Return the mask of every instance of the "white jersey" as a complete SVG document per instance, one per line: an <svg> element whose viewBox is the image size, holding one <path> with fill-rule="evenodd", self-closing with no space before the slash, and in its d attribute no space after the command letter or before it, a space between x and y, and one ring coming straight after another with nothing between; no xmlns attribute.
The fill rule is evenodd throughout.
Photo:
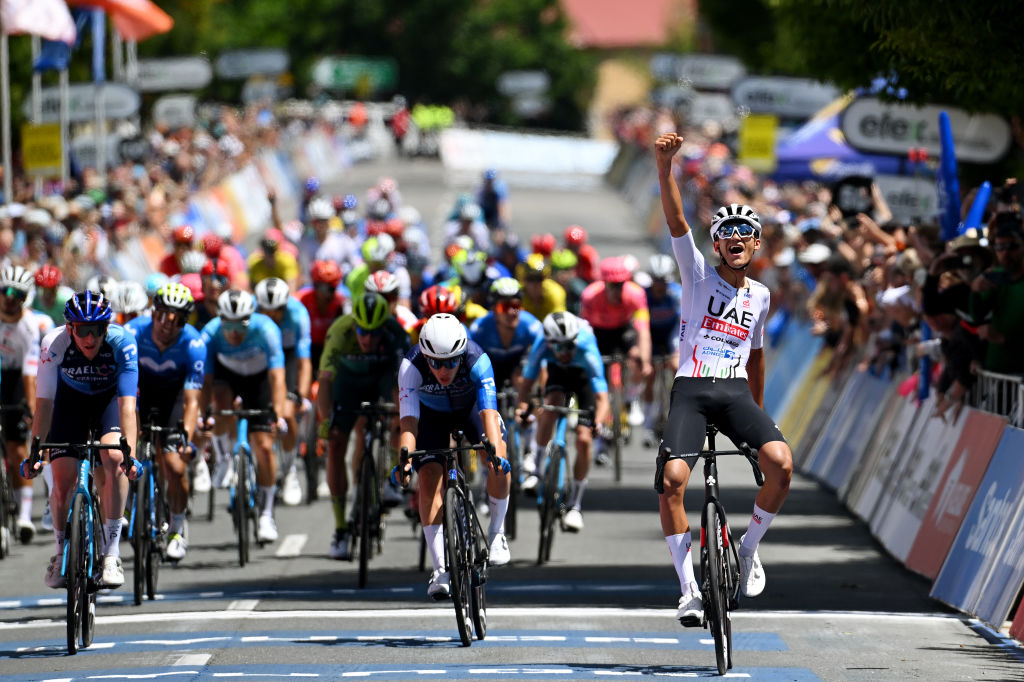
<svg viewBox="0 0 1024 682"><path fill-rule="evenodd" d="M769 308L770 292L763 284L747 278L747 287L737 289L721 278L714 267L708 266L703 256L695 245L691 231L682 237L672 239L673 249L680 269L681 293L681 310L679 344L679 367L676 377L747 378L746 365L751 349L760 349L763 344L763 332Z"/></svg>
<svg viewBox="0 0 1024 682"><path fill-rule="evenodd" d="M23 376L37 376L39 363L41 333L39 321L32 311L25 309L19 321L14 323L0 322L0 369L5 372L10 371L20 371Z"/></svg>

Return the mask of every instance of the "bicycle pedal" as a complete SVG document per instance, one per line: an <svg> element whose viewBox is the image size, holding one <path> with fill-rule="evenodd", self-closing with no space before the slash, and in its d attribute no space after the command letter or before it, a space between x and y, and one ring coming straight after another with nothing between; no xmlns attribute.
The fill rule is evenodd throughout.
<svg viewBox="0 0 1024 682"><path fill-rule="evenodd" d="M702 624L701 619L695 616L690 616L688 617L680 618L679 621L682 627L700 627Z"/></svg>

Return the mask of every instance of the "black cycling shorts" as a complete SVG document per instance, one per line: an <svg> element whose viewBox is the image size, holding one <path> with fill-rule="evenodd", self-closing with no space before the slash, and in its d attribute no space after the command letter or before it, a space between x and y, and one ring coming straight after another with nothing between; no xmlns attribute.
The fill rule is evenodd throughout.
<svg viewBox="0 0 1024 682"><path fill-rule="evenodd" d="M590 379L585 368L573 365L565 366L553 362L548 364L548 377L544 392L545 398L553 392L562 392L568 400L569 395L575 395L577 400L577 407L582 410L594 410L596 406L596 396L592 388ZM592 427L594 423L593 416L585 418L581 415L578 420L579 426Z"/></svg>
<svg viewBox="0 0 1024 682"><path fill-rule="evenodd" d="M263 410L272 410L272 394L269 379L269 371L265 370L253 375L241 375L227 368L217 359L214 365L214 384L223 384L229 388L233 397L240 397L242 401L242 409ZM249 431L270 431L272 421L269 413L266 417L249 419Z"/></svg>
<svg viewBox="0 0 1024 682"><path fill-rule="evenodd" d="M483 427L477 404L467 409L451 412L440 412L427 407L421 403L418 422L417 449L424 450L440 449L449 447L451 435L454 431L461 430L465 436L464 445L480 443L483 433ZM412 458L413 469L417 471L426 464L437 461L444 469L446 459L440 455L425 455ZM505 424L499 419L502 440L506 438Z"/></svg>
<svg viewBox="0 0 1024 682"><path fill-rule="evenodd" d="M785 440L775 421L754 402L747 380L742 378L719 379L705 378L677 377L673 383L669 413L663 437L663 446L671 449L672 459L681 458L692 469L704 444L707 424L709 420L734 443L745 443L757 451L768 442Z"/></svg>
<svg viewBox="0 0 1024 682"><path fill-rule="evenodd" d="M298 368L299 360L297 356L295 348L284 349L284 360L286 391L289 399L297 403L301 403L301 399L298 394Z"/></svg>
<svg viewBox="0 0 1024 682"><path fill-rule="evenodd" d="M0 401L5 406L13 408L22 404L26 400L22 371L18 369L11 369L0 372ZM27 439L29 432L28 425L23 417L28 413L25 409L13 410L3 413L0 423L7 440L11 442L23 442Z"/></svg>
<svg viewBox="0 0 1024 682"><path fill-rule="evenodd" d="M638 334L632 323L621 327L607 329L593 328L599 351L604 357L618 353L626 355L638 342Z"/></svg>
<svg viewBox="0 0 1024 682"><path fill-rule="evenodd" d="M331 388L333 409L331 427L339 429L343 433L350 433L360 415L353 411L360 409L362 402L376 403L381 397L388 401L392 399L396 380L392 375L358 374L342 371L335 379Z"/></svg>
<svg viewBox="0 0 1024 682"><path fill-rule="evenodd" d="M64 443L83 443L87 441L91 430L93 439L99 440L105 435L112 432L121 432L119 404L116 388L96 394L84 394L59 381L54 401L50 430L46 441ZM75 456L75 451L54 449L49 451L51 460L64 456Z"/></svg>

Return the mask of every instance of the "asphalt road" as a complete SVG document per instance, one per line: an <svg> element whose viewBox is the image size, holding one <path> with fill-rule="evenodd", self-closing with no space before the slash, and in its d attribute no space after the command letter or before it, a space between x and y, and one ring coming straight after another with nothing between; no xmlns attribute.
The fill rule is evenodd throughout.
<svg viewBox="0 0 1024 682"><path fill-rule="evenodd" d="M100 598L95 645L70 658L64 648L64 594L44 587L42 573L53 546L52 535L39 535L0 564L0 673L4 680L167 679L177 680L310 678L315 679L571 679L715 676L713 643L707 630L681 629L673 617L679 588L658 523L656 496L651 487L653 451L642 449L636 437L627 450L622 484L615 484L608 469L593 469L583 508L586 526L580 535L558 534L550 564L536 567L537 514L523 504L510 566L493 570L488 585L488 638L461 648L450 604L426 600L426 574L417 570L418 537L401 514L393 514L382 554L373 560L368 588L356 588L356 564L331 561L326 555L332 529L329 502L278 508L279 542L254 551L252 563L240 570L223 491L214 521L193 520L188 558L161 571L158 600L133 606L129 584ZM743 602L734 616L736 666L729 676L760 680L1024 680L1022 652L928 598L928 583L899 567L828 492L797 476L786 504L760 548L769 584L763 596ZM512 188L513 220L521 234L562 230L570 222L585 225L602 254L628 250L644 260L649 251L641 241L642 229L612 192L579 193ZM383 173L397 177L406 202L416 205L435 226L460 189L446 186L438 163L418 161L356 167L343 190L361 192ZM738 535L745 526L755 490L749 468L741 459L720 464L723 499ZM702 493L697 476L690 497L696 510ZM131 547L123 542L122 553L130 567Z"/></svg>

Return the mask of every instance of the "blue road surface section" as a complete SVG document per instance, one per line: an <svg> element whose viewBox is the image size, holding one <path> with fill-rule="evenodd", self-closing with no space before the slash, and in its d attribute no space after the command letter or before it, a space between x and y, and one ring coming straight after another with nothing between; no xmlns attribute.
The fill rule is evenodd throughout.
<svg viewBox="0 0 1024 682"><path fill-rule="evenodd" d="M98 680L113 682L120 680L187 680L199 682L229 679L257 680L280 679L305 679L328 680L353 679L387 680L460 679L612 679L721 678L713 667L687 665L669 666L649 666L606 664L572 664L500 665L472 664L408 666L403 664L389 665L308 665L293 665L181 666L147 669L135 668L53 674L49 676L5 675L3 680L13 682L44 682L48 680L67 682ZM820 680L810 670L803 668L776 668L736 667L729 671L729 677L762 682L809 682Z"/></svg>
<svg viewBox="0 0 1024 682"><path fill-rule="evenodd" d="M98 637L92 647L80 649L78 656L197 651L246 648L323 647L382 647L405 648L428 647L462 647L458 635L450 630L324 631L275 631L269 634L242 633L227 631L177 632L109 637ZM589 648L601 649L618 648L714 652L712 636L705 630L670 632L637 632L510 630L489 632L485 640L474 642L473 647L504 647ZM6 643L0 651L0 660L39 658L62 656L66 653L66 644L63 639ZM736 632L733 641L735 651L783 652L790 650L776 633Z"/></svg>

